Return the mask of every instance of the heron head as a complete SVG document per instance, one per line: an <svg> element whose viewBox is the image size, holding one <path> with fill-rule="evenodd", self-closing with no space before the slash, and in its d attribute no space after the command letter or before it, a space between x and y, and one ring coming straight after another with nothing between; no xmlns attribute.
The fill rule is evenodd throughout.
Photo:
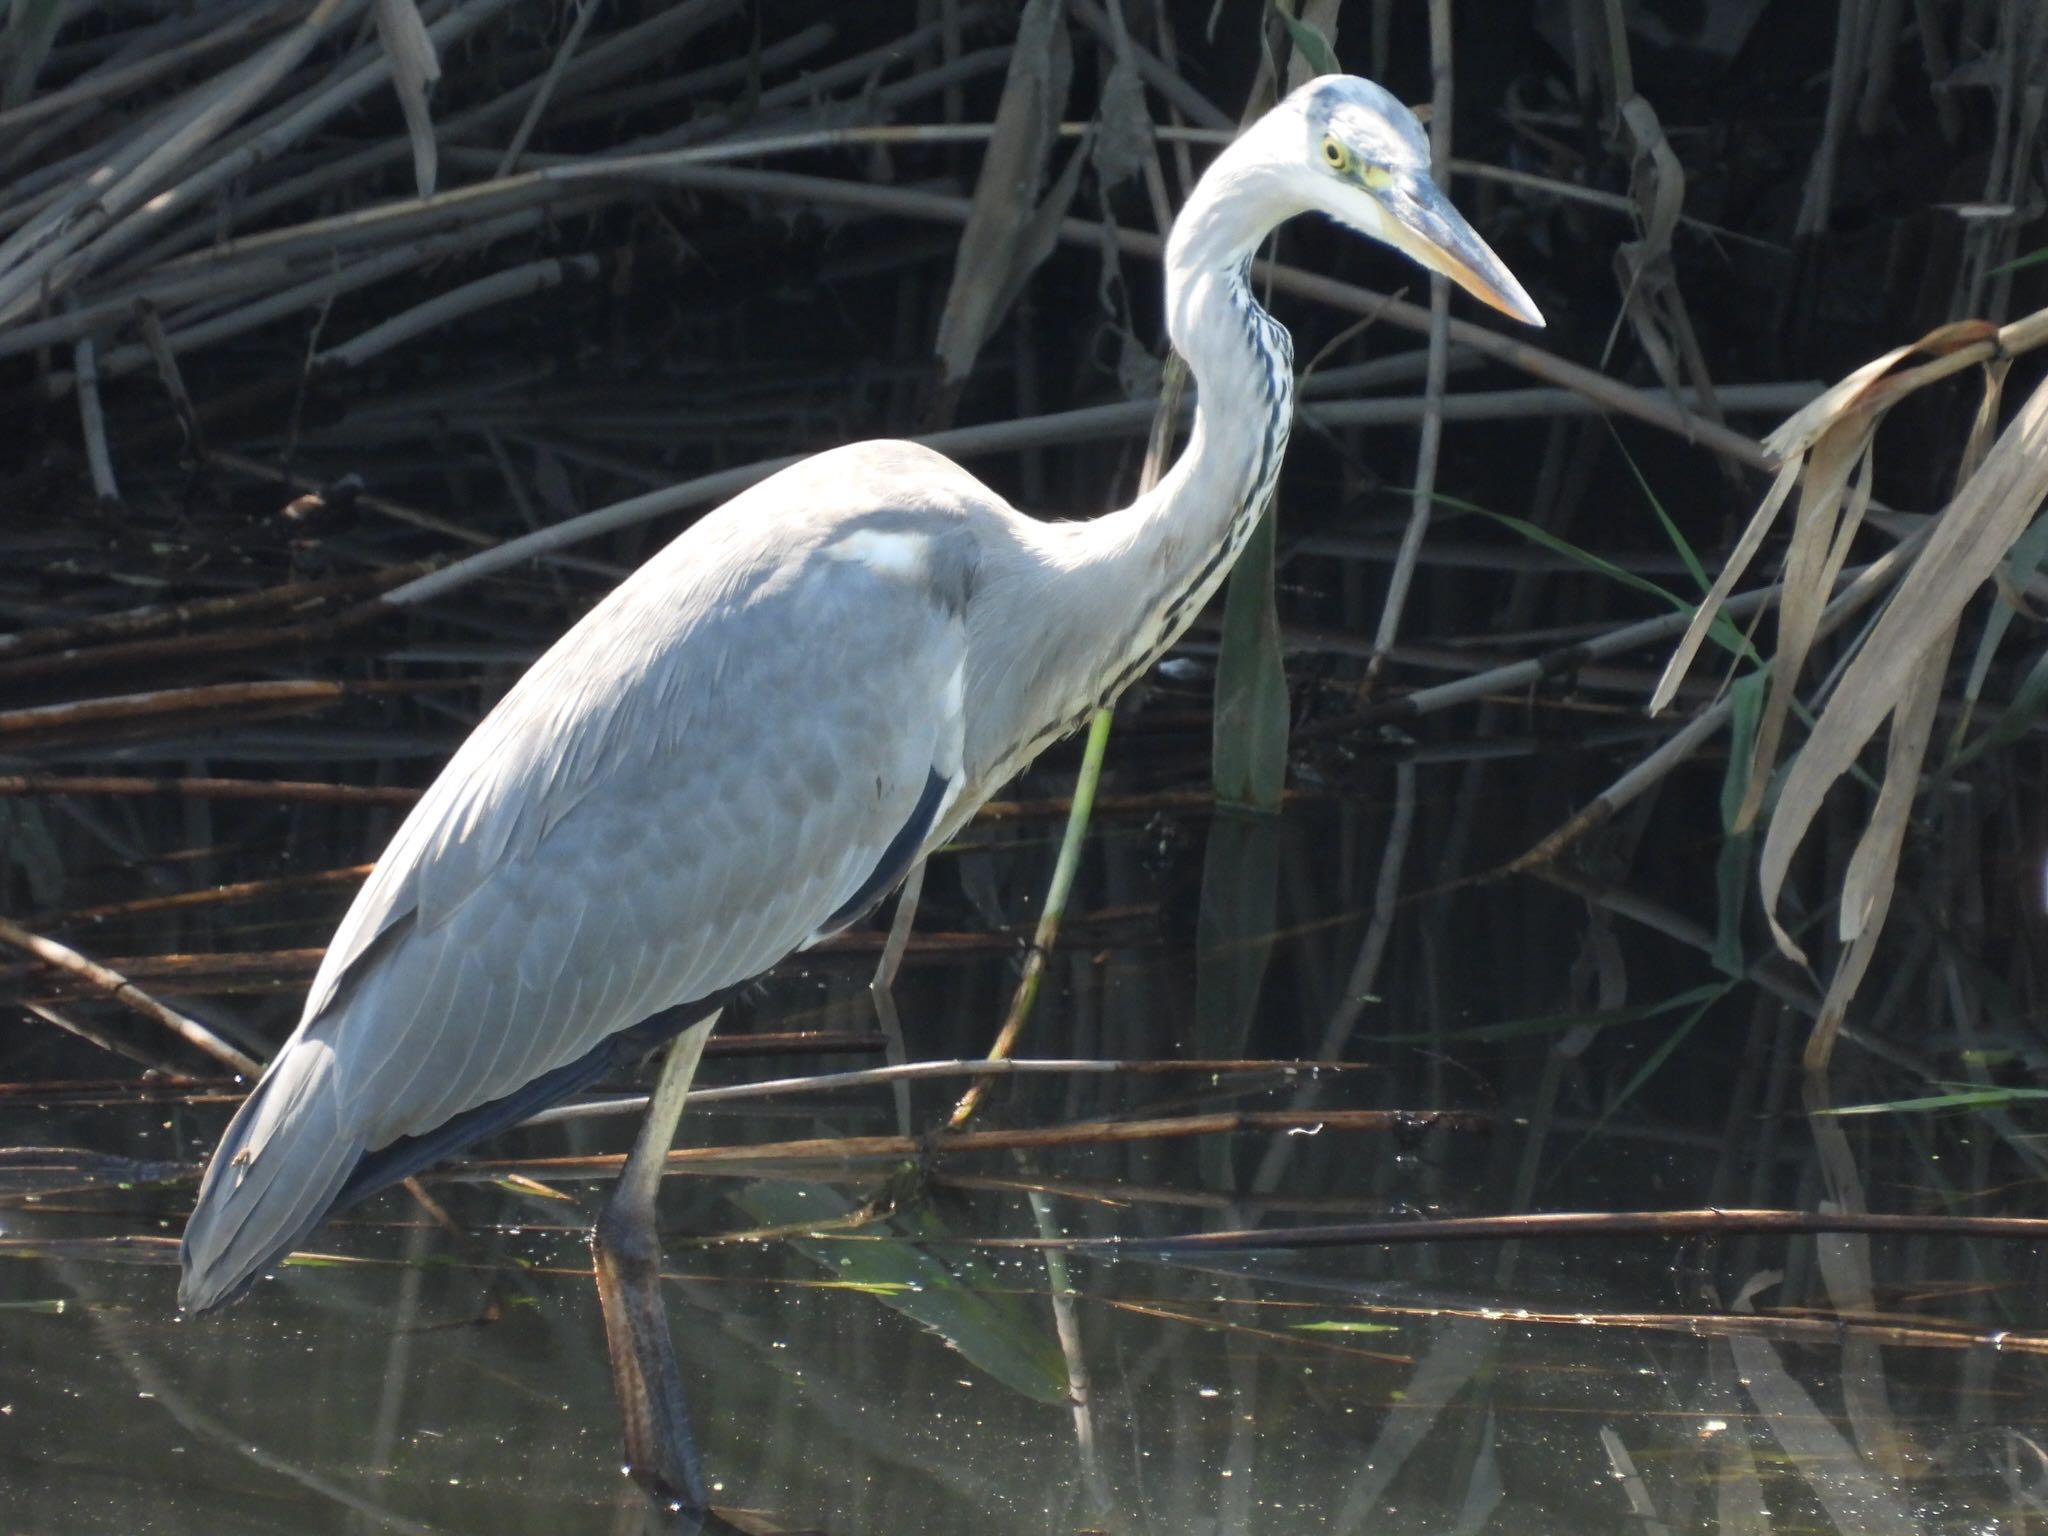
<svg viewBox="0 0 2048 1536"><path fill-rule="evenodd" d="M1305 206L1398 249L1427 269L1444 275L1480 300L1524 323L1541 327L1545 322L1530 296L1431 178L1429 138L1416 115L1376 83L1348 75L1325 75L1297 88L1269 115L1270 128L1284 138L1273 146L1288 167L1288 184Z"/></svg>

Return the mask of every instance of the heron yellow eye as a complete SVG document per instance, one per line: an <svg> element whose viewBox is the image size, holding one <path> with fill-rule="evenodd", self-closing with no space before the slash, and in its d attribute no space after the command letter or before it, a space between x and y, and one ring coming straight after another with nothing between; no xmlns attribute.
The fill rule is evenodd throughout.
<svg viewBox="0 0 2048 1536"><path fill-rule="evenodd" d="M1333 136L1327 136L1322 140L1321 151L1324 161L1331 169L1341 172L1348 169L1351 161L1350 153L1344 145Z"/></svg>

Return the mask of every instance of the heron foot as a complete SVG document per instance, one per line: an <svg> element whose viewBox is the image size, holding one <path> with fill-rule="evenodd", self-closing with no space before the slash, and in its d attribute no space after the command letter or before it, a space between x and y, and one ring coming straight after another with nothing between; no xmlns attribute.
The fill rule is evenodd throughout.
<svg viewBox="0 0 2048 1536"><path fill-rule="evenodd" d="M709 1509L707 1491L692 1432L661 1286L660 1250L655 1199L664 1163L714 1015L684 1031L670 1047L637 1140L611 1196L594 1225L591 1238L597 1284L615 1390L623 1427L627 1471L655 1500L686 1513L701 1513Z"/></svg>
<svg viewBox="0 0 2048 1536"><path fill-rule="evenodd" d="M691 1429L667 1314L660 1290L660 1249L652 1224L613 1199L600 1216L591 1234L598 1290L624 1436L627 1472L656 1500L699 1512L707 1508L707 1492Z"/></svg>

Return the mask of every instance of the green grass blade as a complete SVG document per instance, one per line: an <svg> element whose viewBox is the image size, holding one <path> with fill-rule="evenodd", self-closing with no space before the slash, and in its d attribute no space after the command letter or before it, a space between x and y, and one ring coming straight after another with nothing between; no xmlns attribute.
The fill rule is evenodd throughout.
<svg viewBox="0 0 2048 1536"><path fill-rule="evenodd" d="M1712 584L1701 561L1668 513L1610 421L1608 426L1616 448L1632 474L1673 548L1687 568L1702 596L1710 590Z"/></svg>
<svg viewBox="0 0 2048 1536"><path fill-rule="evenodd" d="M1279 812L1285 785L1289 724L1289 705L1274 591L1274 516L1270 506L1260 519L1228 581L1217 670L1213 733L1213 774L1218 805L1271 814Z"/></svg>
<svg viewBox="0 0 2048 1536"><path fill-rule="evenodd" d="M1864 1116L1888 1113L1916 1113L1955 1109L2000 1107L2048 1099L2048 1089L2002 1088L1977 1088L1947 1093L1892 1101L1842 1106L1821 1110L1820 1114L1834 1116Z"/></svg>

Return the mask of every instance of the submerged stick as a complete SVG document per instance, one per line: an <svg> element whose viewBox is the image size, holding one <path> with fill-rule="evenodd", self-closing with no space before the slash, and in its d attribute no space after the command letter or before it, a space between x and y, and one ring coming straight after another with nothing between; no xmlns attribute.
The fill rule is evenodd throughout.
<svg viewBox="0 0 2048 1536"><path fill-rule="evenodd" d="M1682 729L1598 795L1592 802L1505 867L1508 873L1522 873L1556 861L1570 845L1605 822L1695 754L1731 718L1734 695L1726 694L1697 713ZM1827 605L1816 626L1815 639L1825 637L1881 595L1896 569L1913 559L1933 529L1930 523L1860 570ZM1781 587L1764 589L1775 595Z"/></svg>
<svg viewBox="0 0 2048 1536"><path fill-rule="evenodd" d="M1701 1208L1664 1211L1570 1212L1312 1225L1290 1228L1206 1232L1158 1237L993 1238L959 1239L981 1247L1034 1248L1056 1245L1075 1251L1199 1253L1461 1241L1504 1241L1536 1237L1569 1238L1683 1237L1760 1233L1799 1235L1838 1233L1886 1234L2048 1241L2048 1218L1724 1208Z"/></svg>
<svg viewBox="0 0 2048 1536"><path fill-rule="evenodd" d="M1362 687L1369 695L1379 678L1387 653L1397 639L1411 583L1431 519L1444 418L1443 407L1448 375L1450 282L1442 273L1429 274L1430 320L1422 418L1408 519L1392 569ZM1428 126L1433 176L1447 186L1452 108L1451 30L1447 0L1430 0L1428 13L1433 89Z"/></svg>
<svg viewBox="0 0 2048 1536"><path fill-rule="evenodd" d="M158 1023L194 1047L250 1079L260 1075L260 1064L204 1026L137 988L123 975L91 960L58 942L30 932L0 917L0 942L25 952L45 964L70 974L95 991Z"/></svg>

